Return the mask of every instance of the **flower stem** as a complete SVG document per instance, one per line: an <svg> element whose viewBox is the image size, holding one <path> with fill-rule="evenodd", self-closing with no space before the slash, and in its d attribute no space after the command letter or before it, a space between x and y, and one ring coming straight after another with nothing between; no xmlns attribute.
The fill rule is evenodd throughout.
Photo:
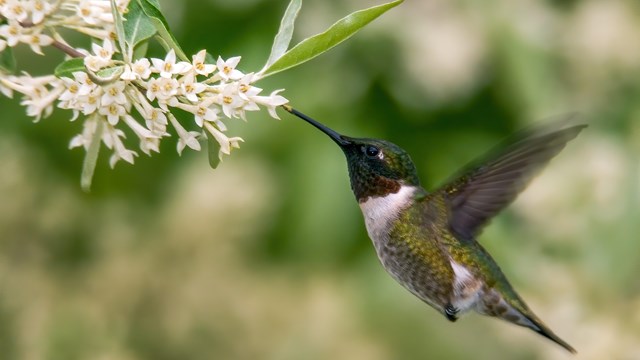
<svg viewBox="0 0 640 360"><path fill-rule="evenodd" d="M54 41L51 45L56 48L62 51L68 55L75 58L80 58L85 57L85 55L77 50L63 43L56 40L54 40Z"/></svg>

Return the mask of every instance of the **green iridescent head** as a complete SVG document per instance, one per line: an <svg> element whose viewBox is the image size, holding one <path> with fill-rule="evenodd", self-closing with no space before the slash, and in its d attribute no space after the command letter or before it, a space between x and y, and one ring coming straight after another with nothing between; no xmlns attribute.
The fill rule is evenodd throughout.
<svg viewBox="0 0 640 360"><path fill-rule="evenodd" d="M346 156L352 189L358 201L366 201L369 197L382 196L399 191L402 185L419 185L419 181L415 167L409 155L400 147L390 142L378 139L354 138L342 135L294 109L284 107L287 111L305 120L326 134L340 146Z"/></svg>

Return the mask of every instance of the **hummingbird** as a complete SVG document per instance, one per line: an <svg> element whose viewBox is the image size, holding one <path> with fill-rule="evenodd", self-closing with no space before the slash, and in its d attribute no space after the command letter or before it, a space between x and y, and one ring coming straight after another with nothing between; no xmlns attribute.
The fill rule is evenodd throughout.
<svg viewBox="0 0 640 360"><path fill-rule="evenodd" d="M513 288L495 261L476 239L487 222L515 199L533 177L545 165L585 128L586 124L575 124L565 121L526 130L511 137L466 167L443 186L431 192L426 191L420 184L416 168L409 154L397 145L385 140L345 136L285 104L285 110L309 123L330 137L343 151L347 161L351 187L363 214L366 229L381 263L389 275L414 295L435 309L452 322L471 310L528 328L553 341L572 353L577 351L558 336L537 317Z"/></svg>

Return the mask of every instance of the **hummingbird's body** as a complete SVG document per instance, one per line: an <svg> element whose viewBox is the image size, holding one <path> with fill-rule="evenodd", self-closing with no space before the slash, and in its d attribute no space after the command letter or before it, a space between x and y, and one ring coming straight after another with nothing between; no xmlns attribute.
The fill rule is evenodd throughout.
<svg viewBox="0 0 640 360"><path fill-rule="evenodd" d="M431 193L421 188L415 167L408 154L397 146L384 140L352 138L341 135L293 109L284 107L290 112L306 120L331 137L343 150L347 159L352 188L363 214L367 231L382 265L391 276L416 296L455 322L460 314L472 310L527 327L552 340L573 353L573 348L557 336L538 319L514 290L496 263L475 238L488 220L509 204L526 185L530 178L584 128L584 125L567 126L558 129L542 128L530 131L504 144L503 149L491 153L480 163L472 167L454 181Z"/></svg>

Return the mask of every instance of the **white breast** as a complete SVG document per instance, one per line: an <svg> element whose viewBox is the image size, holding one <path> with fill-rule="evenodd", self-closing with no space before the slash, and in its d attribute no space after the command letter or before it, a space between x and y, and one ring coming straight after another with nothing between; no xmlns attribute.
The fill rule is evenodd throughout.
<svg viewBox="0 0 640 360"><path fill-rule="evenodd" d="M388 222L396 218L399 212L411 203L410 202L415 190L414 186L403 185L397 193L389 194L385 196L375 197L371 197L366 201L359 204L364 216L366 228L369 235L374 242L382 236L384 236L386 231Z"/></svg>

